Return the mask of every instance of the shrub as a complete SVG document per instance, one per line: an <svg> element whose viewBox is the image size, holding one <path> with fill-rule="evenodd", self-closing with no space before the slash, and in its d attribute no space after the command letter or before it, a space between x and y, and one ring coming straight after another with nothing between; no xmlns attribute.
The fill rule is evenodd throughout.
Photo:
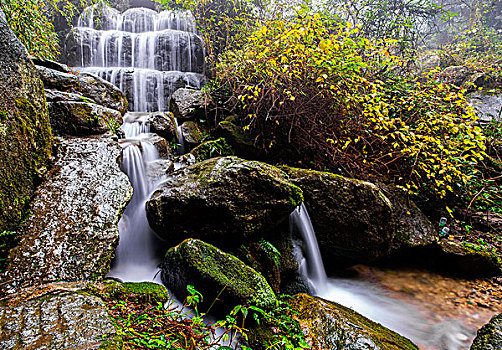
<svg viewBox="0 0 502 350"><path fill-rule="evenodd" d="M272 150L291 146L298 151L306 164L355 177L387 179L413 193L417 192L439 199L449 196L457 198L459 194L469 190L466 185L477 172L475 165L485 156L484 134L475 124L476 117L461 93L431 77L419 80L407 74L400 58L394 55L396 42L391 40L372 41L358 36L359 30L347 24L340 24L325 15L302 9L293 20L271 20L250 34L242 48L224 52L216 68L217 80L213 87L213 95L230 92L227 98L231 102L228 108L239 111L244 124L261 142L264 147Z"/></svg>

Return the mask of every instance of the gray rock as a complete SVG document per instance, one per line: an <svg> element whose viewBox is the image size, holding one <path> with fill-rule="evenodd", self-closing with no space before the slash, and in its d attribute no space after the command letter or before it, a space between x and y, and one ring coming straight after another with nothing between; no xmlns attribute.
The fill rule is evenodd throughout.
<svg viewBox="0 0 502 350"><path fill-rule="evenodd" d="M36 66L39 72L46 89L50 89L78 94L90 99L103 106L108 108L117 110L123 115L127 110L127 101L125 96L119 88L105 80L93 74L82 72L77 75L63 72L40 66Z"/></svg>
<svg viewBox="0 0 502 350"><path fill-rule="evenodd" d="M418 347L409 340L377 323L370 320L350 309L338 304L305 294L297 294L289 302L292 308L296 313L294 317L298 321L307 341L313 349L344 349L351 350L370 349L374 350L385 349L397 349L418 350Z"/></svg>
<svg viewBox="0 0 502 350"><path fill-rule="evenodd" d="M185 150L190 150L197 146L202 142L203 138L203 134L199 128L198 124L192 121L186 121L180 127L184 143Z"/></svg>
<svg viewBox="0 0 502 350"><path fill-rule="evenodd" d="M37 66L45 67L51 69L59 71L65 73L69 73L71 72L70 68L66 65L52 60L40 58L38 57L31 57L32 62Z"/></svg>
<svg viewBox="0 0 502 350"><path fill-rule="evenodd" d="M174 164L171 160L165 159L161 159L146 163L145 169L146 171L146 176L147 176L154 181L163 178L174 170Z"/></svg>
<svg viewBox="0 0 502 350"><path fill-rule="evenodd" d="M502 94L496 94L486 93L481 91L477 91L470 94L466 97L468 101L474 108L476 110L481 122L485 123L489 123L493 120L501 121L502 105Z"/></svg>
<svg viewBox="0 0 502 350"><path fill-rule="evenodd" d="M81 102L92 103L97 104L94 100L87 98L79 94L67 92L51 89L45 89L45 92L47 103L64 101L62 102Z"/></svg>
<svg viewBox="0 0 502 350"><path fill-rule="evenodd" d="M104 337L113 337L116 333L114 325L102 300L94 296L82 294L77 292L57 290L57 293L42 294L42 296L32 296L28 299L11 303L0 302L0 349L24 349L28 350L43 349L98 349L104 342Z"/></svg>
<svg viewBox="0 0 502 350"><path fill-rule="evenodd" d="M497 350L502 349L502 314L492 316L492 319L478 331L476 336L470 349L473 350Z"/></svg>
<svg viewBox="0 0 502 350"><path fill-rule="evenodd" d="M273 234L278 224L288 218L290 213L303 201L301 190L290 182L285 174L276 168L267 164L254 161L247 161L234 157L223 157L210 159L175 171L155 190L147 204L147 216L151 227L157 234L175 244L189 237L198 238L212 242L241 245L245 239L260 237L266 232Z"/></svg>
<svg viewBox="0 0 502 350"><path fill-rule="evenodd" d="M170 146L168 141L162 137L159 136L151 133L151 137L147 140L152 143L156 149L160 157L164 159L168 159L172 158L172 156Z"/></svg>
<svg viewBox="0 0 502 350"><path fill-rule="evenodd" d="M436 244L438 237L438 230L414 203L408 198L398 189L389 185L378 184L378 186L385 197L389 199L392 204L392 208L395 225L395 233L391 244L392 252L403 250L410 248L425 247L431 245Z"/></svg>
<svg viewBox="0 0 502 350"><path fill-rule="evenodd" d="M1 9L0 10L0 179L0 231L7 229L14 229L20 222L24 214L24 210L34 193L36 185L45 171L51 153L52 139L48 113L44 94L43 85L35 68L28 56L26 49L19 41L11 30Z"/></svg>
<svg viewBox="0 0 502 350"><path fill-rule="evenodd" d="M441 74L441 77L446 81L455 85L459 87L463 85L463 84L469 76L471 72L471 71L468 67L462 66L452 66L445 68Z"/></svg>
<svg viewBox="0 0 502 350"><path fill-rule="evenodd" d="M119 239L118 222L126 205L132 196L132 190L128 178L119 168L117 161L121 153L117 144L108 138L61 139L58 158L46 181L39 186L31 207L30 214L19 231L20 240L17 246L10 251L2 278L5 282L1 287L4 292L12 293L24 286L28 286L53 281L77 281L103 278L109 270L114 251Z"/></svg>
<svg viewBox="0 0 502 350"><path fill-rule="evenodd" d="M292 182L303 190L305 203L309 213L326 267L333 267L338 268L375 260L389 255L395 234L395 218L391 202L375 185L368 182L347 178L329 173L295 168L281 167L289 176Z"/></svg>
<svg viewBox="0 0 502 350"><path fill-rule="evenodd" d="M263 309L273 309L277 301L274 293L264 277L235 257L222 251L215 247L202 241L189 238L167 252L162 267L161 277L164 284L175 293L178 299L183 300L187 295L187 285L191 283L204 297L202 307L211 307L211 315L223 316L230 312L235 306L244 304L257 306Z"/></svg>
<svg viewBox="0 0 502 350"><path fill-rule="evenodd" d="M52 128L64 134L77 136L102 134L107 132L116 130L122 123L122 117L119 111L101 106L102 105L92 103L67 101L49 102L49 111Z"/></svg>
<svg viewBox="0 0 502 350"><path fill-rule="evenodd" d="M205 102L206 100L205 95L202 91L198 90L183 88L179 88L181 89L176 90L171 97L169 109L174 115L174 116L180 120L190 120L205 119Z"/></svg>
<svg viewBox="0 0 502 350"><path fill-rule="evenodd" d="M237 156L247 159L259 160L264 158L263 150L260 149L254 145L254 141L250 134L244 131L243 128L235 124L234 123L235 118L230 116L227 120L220 122L217 127L214 134L219 137L223 137L232 148Z"/></svg>
<svg viewBox="0 0 502 350"><path fill-rule="evenodd" d="M124 121L130 123L136 122L148 124L151 132L155 133L160 136L167 140L172 141L178 141L178 134L175 122L172 113L168 112L128 112L124 117Z"/></svg>

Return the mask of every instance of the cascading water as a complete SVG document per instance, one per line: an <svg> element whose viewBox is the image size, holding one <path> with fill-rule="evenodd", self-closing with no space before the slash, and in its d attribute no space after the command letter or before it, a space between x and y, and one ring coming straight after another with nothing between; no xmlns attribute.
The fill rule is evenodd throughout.
<svg viewBox="0 0 502 350"><path fill-rule="evenodd" d="M300 272L306 278L315 294L325 299L334 301L352 309L373 320L407 337L420 345L420 349L428 349L457 350L465 348L466 342L472 335L463 327L461 323L454 320L449 322L437 323L429 322L424 319L416 307L390 297L370 282L358 279L340 278L327 278L319 248L313 227L305 205L303 204L290 215L290 222L291 230L300 233L304 244L305 257L300 260Z"/></svg>
<svg viewBox="0 0 502 350"><path fill-rule="evenodd" d="M165 111L169 104L169 98L175 90L185 87L200 89L205 80L204 71L204 48L202 38L196 34L195 20L189 11L163 11L159 13L153 10L142 8L133 8L121 13L105 4L99 3L88 8L81 14L78 24L67 37L65 41L65 62L78 70L95 74L119 87L125 94L129 102L129 111L148 112Z"/></svg>
<svg viewBox="0 0 502 350"><path fill-rule="evenodd" d="M165 11L159 12L143 8L133 8L121 13L105 4L99 3L84 10L78 21L78 27L74 28L65 41L66 62L71 66L80 66L77 70L93 73L111 82L124 92L129 102L129 110L135 112L124 115L125 124L121 127L126 137L119 142L123 148L122 168L129 177L134 190L133 196L125 211L119 224L120 242L115 254L115 260L109 275L125 281L161 281L155 279L162 256L162 243L150 228L146 216L145 204L157 183L163 177L151 178L147 173L148 164L158 160L159 156L154 146L149 140L149 126L143 117L148 117L148 112L162 112L168 109L170 96L176 89L184 87L200 88L204 81L204 53L202 40L196 33L195 21L190 13L185 11Z"/></svg>
<svg viewBox="0 0 502 350"><path fill-rule="evenodd" d="M161 242L150 228L147 219L145 205L157 182L163 179L152 179L146 176L146 164L158 159L158 153L154 146L148 141L149 133L149 126L140 122L126 123L122 127L126 137L121 143L123 151L122 169L129 177L134 190L133 196L124 213L119 223L120 243L116 250L114 263L109 273L110 276L129 281L153 281L158 271L158 267L162 257L156 254L156 247L162 246Z"/></svg>

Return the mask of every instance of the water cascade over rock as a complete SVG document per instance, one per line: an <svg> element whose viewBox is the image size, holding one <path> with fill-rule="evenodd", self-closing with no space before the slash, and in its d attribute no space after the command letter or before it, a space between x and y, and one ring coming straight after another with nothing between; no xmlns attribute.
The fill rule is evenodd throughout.
<svg viewBox="0 0 502 350"><path fill-rule="evenodd" d="M187 11L156 11L144 8L132 8L122 13L101 2L84 10L79 19L78 24L66 38L65 47L65 56L67 63L81 71L95 74L120 88L129 100L129 112L124 117L125 123L121 128L126 138L120 141L123 150L122 169L129 177L134 189L134 194L119 224L120 243L116 251L114 265L108 275L129 281L154 280L161 258L161 242L150 228L145 214L145 204L155 186L173 166L158 166L160 156L170 158L169 147L158 147L169 143L164 139L150 133L150 129L171 140L177 141L176 121L165 112L169 106L169 98L175 90L183 87L200 88L204 80L204 54L202 38L196 34L195 20ZM152 174L152 169L162 169L159 174Z"/></svg>
<svg viewBox="0 0 502 350"><path fill-rule="evenodd" d="M202 38L196 34L195 22L191 14L185 11L165 11L159 12L144 8L132 8L121 14L116 10L100 3L86 9L79 18L78 25L70 32L65 41L65 59L67 64L80 70L93 73L109 81L120 88L129 99L129 111L163 111L167 109L170 96L176 89L184 87L200 88L204 81L204 52Z"/></svg>

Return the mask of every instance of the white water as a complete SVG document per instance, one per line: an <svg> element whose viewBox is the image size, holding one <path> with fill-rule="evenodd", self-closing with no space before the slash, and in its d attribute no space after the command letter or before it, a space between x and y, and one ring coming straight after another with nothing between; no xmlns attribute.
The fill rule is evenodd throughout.
<svg viewBox="0 0 502 350"><path fill-rule="evenodd" d="M306 208L303 204L290 215L291 229L300 233L304 243L304 252L305 258L300 263L300 271L307 280L315 295L328 300L336 302L350 308L400 334L410 339L423 349L454 350L464 349L470 344L466 343L472 335L461 323L454 320L447 322L433 324L421 317L420 312L416 307L405 303L401 300L394 299L370 282L353 278L331 278L327 277L314 230Z"/></svg>
<svg viewBox="0 0 502 350"><path fill-rule="evenodd" d="M86 9L79 18L78 24L66 41L66 50L73 53L66 56L70 66L78 66L77 71L93 73L119 87L125 94L129 102L129 111L146 112L167 111L170 97L175 90L184 87L200 89L205 82L204 69L204 47L202 38L196 34L195 20L189 11L166 11L158 12L144 8L133 8L121 13L104 4L100 3Z"/></svg>
<svg viewBox="0 0 502 350"><path fill-rule="evenodd" d="M150 228L146 216L145 204L160 179L154 181L148 178L145 173L145 166L147 162L153 161L160 158L154 146L148 141L149 131L148 125L138 122L126 123L121 127L127 138L121 141L123 152L122 168L129 177L134 190L133 196L124 213L119 223L120 243L116 250L114 263L107 277L114 277L124 281L155 281L161 283L157 277L162 256L156 253L156 248L163 244Z"/></svg>

